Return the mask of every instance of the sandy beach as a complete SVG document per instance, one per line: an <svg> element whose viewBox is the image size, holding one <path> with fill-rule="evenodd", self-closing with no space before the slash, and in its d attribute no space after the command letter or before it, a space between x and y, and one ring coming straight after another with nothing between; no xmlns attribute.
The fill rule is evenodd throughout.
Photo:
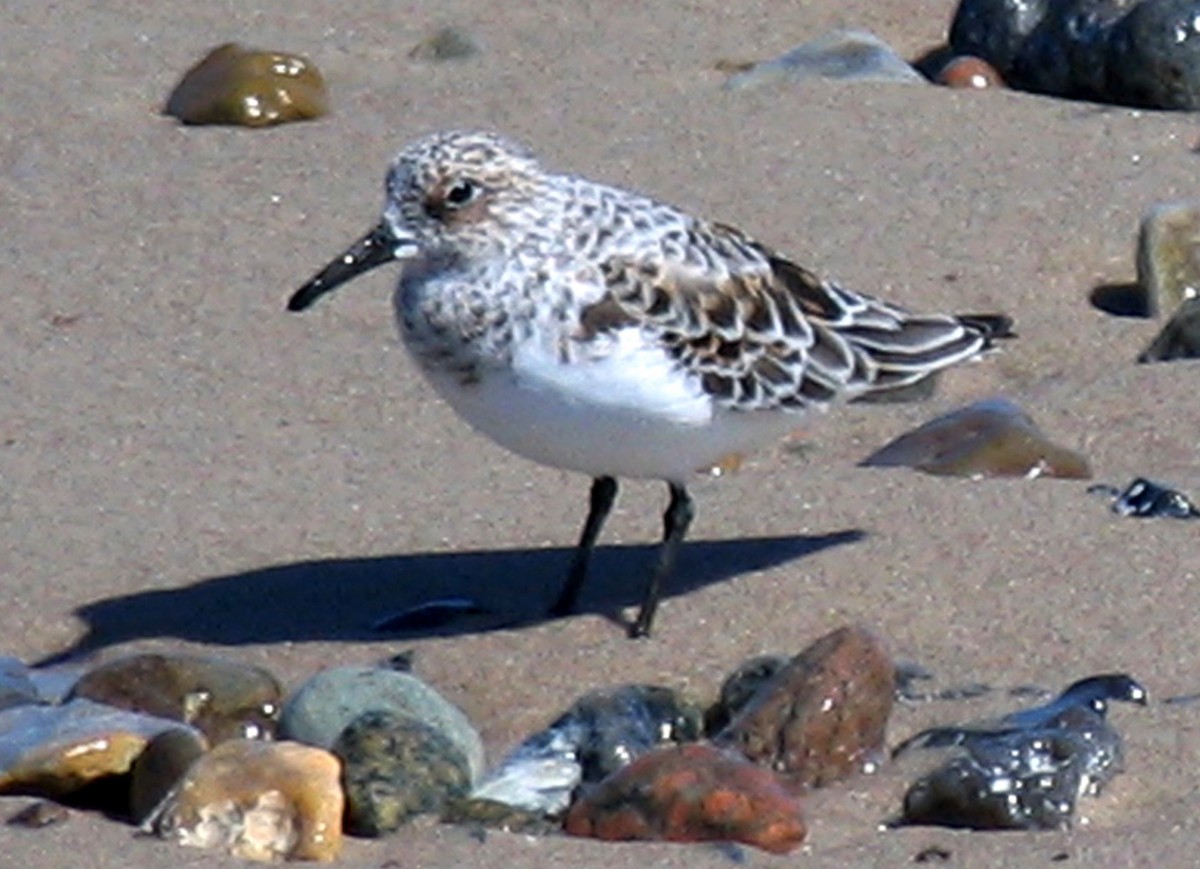
<svg viewBox="0 0 1200 869"><path fill-rule="evenodd" d="M855 466L878 447L932 417L982 397L1003 396L1022 406L1053 439L1087 454L1099 483L1149 476L1200 496L1194 363L1134 364L1162 322L1113 317L1089 303L1094 286L1132 282L1137 221L1149 205L1196 195L1198 127L1194 117L1067 102L1002 91L968 92L916 85L818 83L725 93L717 61L769 58L840 25L868 28L911 58L943 39L954 7L948 0L789 4L472 2L356 3L342 16L321 3L101 5L16 1L0 34L0 199L4 204L0 362L0 651L33 662L71 650L99 661L133 650L190 650L265 666L291 686L326 665L368 663L413 648L418 670L478 725L492 761L587 690L619 680L664 683L708 699L738 661L760 652L794 653L842 623L861 622L944 683L1062 686L1095 672L1128 671L1158 699L1200 691L1196 525L1119 518L1081 481L974 481ZM579 617L545 621L586 509L587 479L524 462L470 431L429 389L397 340L389 303L396 270L379 269L301 317L283 311L288 294L377 220L387 159L412 137L449 127L497 129L532 145L550 167L637 189L742 229L828 277L919 309L1009 312L1021 336L1000 354L946 374L934 399L914 405L852 405L803 422L803 439L760 451L735 475L695 481L698 517L650 642L628 642L612 614L635 604L666 494L662 484L628 483L609 525ZM885 769L809 797L810 842L787 859L746 850L487 835L424 824L382 840L348 839L344 863L377 866L731 866L898 866L932 844L952 851L952 866L1025 867L1065 854L1071 866L1188 865L1200 839L1195 804L1200 705L1153 705L1111 713L1126 740L1127 769L1068 832L1031 834L878 829L897 810L906 781ZM213 46L230 40L307 55L327 77L334 109L324 120L263 130L181 126L158 111L178 76ZM0 826L0 866L224 867L242 861L146 838L97 814L75 813L68 823L37 832ZM378 616L443 593L472 595L521 625L493 630L485 623L422 638L381 636L370 628ZM970 703L899 706L889 731L894 742L927 725L1013 707L997 695ZM443 23L476 35L483 51L463 63L411 61L411 47ZM31 801L1 797L0 818Z"/></svg>

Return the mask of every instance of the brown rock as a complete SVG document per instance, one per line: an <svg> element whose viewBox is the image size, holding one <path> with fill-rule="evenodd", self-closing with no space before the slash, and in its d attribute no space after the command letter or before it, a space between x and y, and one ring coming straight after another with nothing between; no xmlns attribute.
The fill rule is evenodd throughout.
<svg viewBox="0 0 1200 869"><path fill-rule="evenodd" d="M792 786L800 789L825 785L858 772L882 750L886 725L894 699L894 665L878 641L863 628L852 626L839 629L814 642L768 681L714 741L719 745L736 748L750 760L776 771Z"/></svg>
<svg viewBox="0 0 1200 869"><path fill-rule="evenodd" d="M197 760L157 821L157 833L193 847L221 848L241 858L269 862L281 859L305 859L331 861L337 857L342 841L343 797L339 781L341 765L333 755L321 749L290 742L269 743L247 740L230 740Z"/></svg>
<svg viewBox="0 0 1200 869"><path fill-rule="evenodd" d="M969 55L962 55L952 59L941 69L936 78L937 83L953 88L964 89L1004 88L1005 83L999 72L983 59Z"/></svg>
<svg viewBox="0 0 1200 869"><path fill-rule="evenodd" d="M654 750L613 774L573 804L566 817L564 827L567 834L608 840L735 841L776 853L787 853L803 842L806 832L800 801L786 792L773 774L709 744L695 743Z"/></svg>

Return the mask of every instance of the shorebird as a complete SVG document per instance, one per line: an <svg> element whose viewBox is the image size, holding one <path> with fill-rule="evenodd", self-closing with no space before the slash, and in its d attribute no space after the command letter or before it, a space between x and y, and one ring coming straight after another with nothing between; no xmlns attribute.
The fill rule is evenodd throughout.
<svg viewBox="0 0 1200 869"><path fill-rule="evenodd" d="M363 272L393 261L403 263L394 299L400 333L433 387L469 425L520 456L592 476L590 508L553 615L575 611L595 544L618 492L618 478L660 479L670 487L662 543L630 635L650 633L662 589L695 513L686 485L692 473L772 441L798 426L798 414L845 399L909 387L942 369L977 356L1009 330L1003 315L918 314L826 281L731 226L707 221L635 192L545 170L527 148L493 133L453 131L427 135L404 148L389 167L384 211L379 223L292 295L287 308L296 312Z"/></svg>

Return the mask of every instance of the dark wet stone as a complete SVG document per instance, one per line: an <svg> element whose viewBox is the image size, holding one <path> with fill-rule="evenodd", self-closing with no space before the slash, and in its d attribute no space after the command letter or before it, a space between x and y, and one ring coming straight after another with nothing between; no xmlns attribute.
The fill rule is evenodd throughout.
<svg viewBox="0 0 1200 869"><path fill-rule="evenodd" d="M1141 0L1113 29L1110 41L1109 82L1112 101L1145 107L1190 110L1200 108L1200 3L1195 0Z"/></svg>
<svg viewBox="0 0 1200 869"><path fill-rule="evenodd" d="M187 124L216 124L260 127L321 117L329 110L324 82L317 68L303 57L277 52L248 50L232 42L215 48L185 74L168 99L164 112Z"/></svg>
<svg viewBox="0 0 1200 869"><path fill-rule="evenodd" d="M956 53L978 56L986 60L999 70L1002 75L1007 75L1027 37L1032 33L1045 16L1051 0L961 0L952 20L949 37L950 44Z"/></svg>
<svg viewBox="0 0 1200 869"><path fill-rule="evenodd" d="M1045 17L1025 43L1011 70L1011 80L1025 89L1042 93L1106 101L1115 100L1109 83L1110 39L1114 26L1133 6L1137 0L1050 0Z"/></svg>
<svg viewBox="0 0 1200 869"><path fill-rule="evenodd" d="M862 628L853 626L838 629L813 643L764 684L732 722L713 739L717 745L735 748L752 761L774 770L794 788L819 787L853 775L873 763L882 751L886 726L895 695L894 665L876 638Z"/></svg>
<svg viewBox="0 0 1200 869"><path fill-rule="evenodd" d="M752 764L737 755L704 743L665 747L644 755L588 791L572 805L563 825L567 834L608 840L737 841L775 853L787 853L799 846L807 835L800 804L769 771Z"/></svg>
<svg viewBox="0 0 1200 869"><path fill-rule="evenodd" d="M466 757L445 735L425 722L387 711L371 711L359 716L339 735L331 750L343 763L342 780L346 798L346 827L348 832L363 836L378 836L397 830L414 815L440 812L448 801L464 796L472 784Z"/></svg>
<svg viewBox="0 0 1200 869"><path fill-rule="evenodd" d="M1121 492L1107 486L1092 487L1089 491L1096 491L1111 495L1114 499L1111 510L1120 515L1141 518L1195 518L1200 516L1200 512L1185 495L1180 492L1144 478L1136 478Z"/></svg>
<svg viewBox="0 0 1200 869"><path fill-rule="evenodd" d="M343 795L340 784L340 764L334 756L324 750L295 743L230 739L199 758L189 769L183 783L173 793L154 824L155 833L188 846L224 850L244 859L271 862L287 859L329 861L337 858L342 842Z"/></svg>
<svg viewBox="0 0 1200 869"><path fill-rule="evenodd" d="M1191 298L1183 302L1160 332L1138 357L1140 363L1163 362L1182 359L1192 359L1200 357L1200 299Z"/></svg>
<svg viewBox="0 0 1200 869"><path fill-rule="evenodd" d="M781 655L760 655L744 661L723 682L717 700L705 715L705 733L711 736L716 734L741 712L761 687L772 679L788 662L788 658Z"/></svg>
<svg viewBox="0 0 1200 869"><path fill-rule="evenodd" d="M437 62L451 60L460 60L472 57L479 52L479 46L469 34L459 28L445 27L438 30L416 45L409 53L409 57L416 60Z"/></svg>
<svg viewBox="0 0 1200 869"><path fill-rule="evenodd" d="M858 30L837 30L798 47L773 60L761 62L744 71L732 75L725 83L725 89L738 90L770 83L789 82L794 83L813 78L828 78L848 80L925 83L925 79L886 43L873 34Z"/></svg>
<svg viewBox="0 0 1200 869"><path fill-rule="evenodd" d="M999 398L978 402L937 418L894 440L861 462L861 466L909 466L936 475L979 477L1052 477L1076 479L1091 478L1090 466L1084 456L1048 440L1027 414L1010 402Z"/></svg>
<svg viewBox="0 0 1200 869"><path fill-rule="evenodd" d="M937 759L941 765L917 780L906 793L901 822L981 829L1059 829L1069 825L1080 795L1096 795L1123 767L1122 737L1105 721L1110 701L1146 704L1146 691L1126 674L1107 674L1078 681L1049 703L1010 714L996 722L928 729L903 742L895 751L896 758L920 755Z"/></svg>
<svg viewBox="0 0 1200 869"><path fill-rule="evenodd" d="M140 824L154 816L170 793L178 786L191 766L208 748L206 741L198 732L182 729L174 729L162 733L150 740L145 749L133 763L130 771L129 814L134 822Z"/></svg>
<svg viewBox="0 0 1200 869"><path fill-rule="evenodd" d="M698 740L702 729L700 711L669 688L645 685L626 685L589 692L544 730L523 741L473 792L471 797L504 803L529 811L555 816L565 810L577 786L600 781L637 757L661 745Z"/></svg>
<svg viewBox="0 0 1200 869"><path fill-rule="evenodd" d="M125 774L150 740L162 732L185 727L178 722L110 707L84 699L76 699L59 706L30 705L14 707L0 712L0 793L20 793L58 797L73 793L98 779Z"/></svg>
<svg viewBox="0 0 1200 869"><path fill-rule="evenodd" d="M264 669L206 657L177 654L135 654L102 664L85 673L75 685L69 696L86 698L117 707L182 721L199 729L212 744L235 738L270 738L274 733L281 703L282 690L277 680Z"/></svg>
<svg viewBox="0 0 1200 869"><path fill-rule="evenodd" d="M62 805L46 800L40 800L27 806L8 818L6 823L11 826L22 827L30 829L39 829L63 823L70 818L70 811Z"/></svg>
<svg viewBox="0 0 1200 869"><path fill-rule="evenodd" d="M1200 295L1200 201L1181 201L1155 205L1146 211L1140 222L1136 253L1138 283L1145 293L1148 317L1174 313L1182 303Z"/></svg>
<svg viewBox="0 0 1200 869"><path fill-rule="evenodd" d="M482 742L477 732L463 713L431 687L411 674L384 668L362 667L338 667L318 673L306 682L285 702L279 724L279 736L329 749L343 730L362 714L372 711L385 710L426 722L449 738L467 758L474 782L482 774L484 759Z"/></svg>

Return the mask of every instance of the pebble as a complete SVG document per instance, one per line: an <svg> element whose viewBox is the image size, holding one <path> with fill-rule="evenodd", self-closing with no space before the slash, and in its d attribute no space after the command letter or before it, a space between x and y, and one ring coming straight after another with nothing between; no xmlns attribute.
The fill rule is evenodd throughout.
<svg viewBox="0 0 1200 869"><path fill-rule="evenodd" d="M1023 410L1005 399L990 399L974 403L932 420L894 440L861 462L862 466L885 467L903 466L914 467L929 474L978 478L989 477L1049 477L1086 480L1091 477L1090 464L1081 454L1050 441Z"/></svg>
<svg viewBox="0 0 1200 869"><path fill-rule="evenodd" d="M443 27L418 43L408 54L411 59L429 62L440 62L450 60L461 60L469 58L479 53L479 45L467 32L455 27Z"/></svg>
<svg viewBox="0 0 1200 869"><path fill-rule="evenodd" d="M705 733L712 737L730 723L745 707L762 686L768 682L787 665L789 659L782 655L767 654L754 657L743 662L723 681L718 698L705 714Z"/></svg>
<svg viewBox="0 0 1200 869"><path fill-rule="evenodd" d="M570 807L563 828L570 835L610 840L662 840L678 842L727 841L743 843L774 853L787 853L799 846L807 835L800 802L769 771L709 744L698 743L661 748L644 755L588 791Z"/></svg>
<svg viewBox="0 0 1200 869"><path fill-rule="evenodd" d="M465 796L471 785L471 777L465 756L443 733L424 722L387 711L370 711L358 717L339 735L331 750L343 763L342 780L346 798L346 826L348 832L362 836L379 836L398 829L413 816L424 813L439 813L449 801Z"/></svg>
<svg viewBox="0 0 1200 869"><path fill-rule="evenodd" d="M59 706L30 705L14 707L0 712L0 793L23 793L56 797L65 796L100 778L125 774L150 740L163 732L186 727L178 722L113 708L84 699L76 699Z"/></svg>
<svg viewBox="0 0 1200 869"><path fill-rule="evenodd" d="M662 745L697 740L702 732L701 710L667 687L635 684L595 690L583 696L549 726L522 742L471 794L472 798L501 803L550 817L563 813L579 785L599 782L643 754Z"/></svg>
<svg viewBox="0 0 1200 869"><path fill-rule="evenodd" d="M484 769L484 748L478 733L463 713L431 687L411 674L385 668L347 666L328 669L315 675L300 686L284 703L278 727L280 737L327 749L331 748L341 732L363 713L378 710L390 711L425 722L442 733L462 752L468 763L473 783L479 779Z"/></svg>
<svg viewBox="0 0 1200 869"><path fill-rule="evenodd" d="M954 58L943 66L935 79L938 84L958 89L976 89L1003 88L1005 83L1002 76L993 66L980 58L968 55L963 55Z"/></svg>
<svg viewBox="0 0 1200 869"><path fill-rule="evenodd" d="M1139 363L1162 362L1200 357L1200 299L1189 298L1180 305L1160 332L1137 358Z"/></svg>
<svg viewBox="0 0 1200 869"><path fill-rule="evenodd" d="M755 64L750 68L730 76L723 87L728 90L738 90L783 82L796 83L815 78L878 82L923 83L927 80L882 40L866 30L837 30L795 48L775 59Z"/></svg>
<svg viewBox="0 0 1200 869"><path fill-rule="evenodd" d="M33 829L39 829L60 824L70 819L71 813L67 808L57 803L46 800L39 800L27 806L7 819L6 823L11 826Z"/></svg>
<svg viewBox="0 0 1200 869"><path fill-rule="evenodd" d="M1113 497L1111 510L1119 515L1140 518L1156 518L1160 517L1190 519L1200 517L1200 510L1181 492L1156 482L1140 477L1134 479L1123 491L1104 485L1091 486L1088 491L1101 493Z"/></svg>
<svg viewBox="0 0 1200 869"><path fill-rule="evenodd" d="M229 740L196 761L155 822L155 830L161 837L175 839L185 846L224 850L239 858L267 862L289 859L332 861L338 856L342 843L343 796L340 784L340 765L336 757L321 749L289 742L265 742L254 740Z"/></svg>
<svg viewBox="0 0 1200 869"><path fill-rule="evenodd" d="M130 767L129 814L134 823L142 824L157 816L165 801L181 782L193 763L208 750L208 743L200 733L186 729L173 729L162 733L152 739Z"/></svg>
<svg viewBox="0 0 1200 869"><path fill-rule="evenodd" d="M731 723L713 739L717 745L735 748L749 759L778 773L794 789L824 786L862 771L882 756L886 724L895 699L895 666L877 639L862 627L848 626L825 635L794 658L758 690Z"/></svg>
<svg viewBox="0 0 1200 869"><path fill-rule="evenodd" d="M1105 721L1111 700L1146 705L1146 689L1126 674L1104 674L1077 681L1048 704L1015 712L996 721L958 727L937 727L905 740L893 753L898 757L938 752L947 756L940 766L917 779L905 795L901 824L930 824L977 829L1063 829L1070 825L1080 795L1096 796L1123 767L1123 744L1119 733Z"/></svg>
<svg viewBox="0 0 1200 869"><path fill-rule="evenodd" d="M9 656L0 656L0 711L16 706L35 704L42 702L38 689L31 678L29 668L19 659Z"/></svg>
<svg viewBox="0 0 1200 869"><path fill-rule="evenodd" d="M1136 250L1137 282L1146 294L1150 316L1171 315L1185 302L1200 296L1200 200L1188 200L1155 204L1144 213L1140 222Z"/></svg>
<svg viewBox="0 0 1200 869"><path fill-rule="evenodd" d="M282 698L282 687L270 673L259 668L201 656L153 653L126 656L100 665L85 673L75 685L69 696L86 698L116 707L182 721L201 731L212 745L232 738L270 738L274 733Z"/></svg>
<svg viewBox="0 0 1200 869"><path fill-rule="evenodd" d="M213 124L261 127L321 117L328 112L328 99L323 79L317 68L305 58L280 52L248 50L234 43L227 43L215 48L186 73L169 96L164 112L186 124L202 125Z"/></svg>

